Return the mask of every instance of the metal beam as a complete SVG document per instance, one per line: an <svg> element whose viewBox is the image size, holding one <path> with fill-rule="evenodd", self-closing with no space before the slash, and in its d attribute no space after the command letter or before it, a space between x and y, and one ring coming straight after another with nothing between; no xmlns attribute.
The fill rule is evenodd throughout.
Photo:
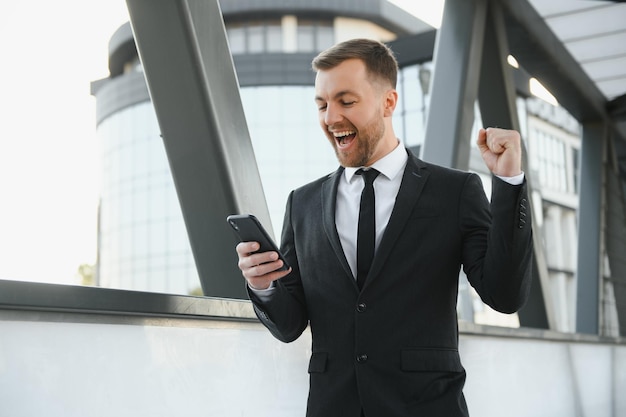
<svg viewBox="0 0 626 417"><path fill-rule="evenodd" d="M506 12L506 23L510 41L510 52L526 70L540 81L577 120L581 121L602 119L605 113L604 109L606 100L603 95L538 13L527 0L502 0L501 2Z"/></svg>
<svg viewBox="0 0 626 417"><path fill-rule="evenodd" d="M421 63L432 61L435 41L437 36L437 30L434 29L429 31L400 37L387 43L394 52L400 68Z"/></svg>
<svg viewBox="0 0 626 417"><path fill-rule="evenodd" d="M425 160L445 166L466 170L469 164L470 142L469 138L474 120L474 106L478 92L479 67L482 51L487 0L446 0L441 27L437 33L434 56L435 71L432 83L432 92L422 156Z"/></svg>
<svg viewBox="0 0 626 417"><path fill-rule="evenodd" d="M599 330L599 294L601 282L600 245L601 223L603 171L603 153L606 141L606 129L603 123L585 123L582 132L583 137L580 155L580 181L578 219L578 250L576 279L577 287L576 331L581 333L598 334Z"/></svg>
<svg viewBox="0 0 626 417"><path fill-rule="evenodd" d="M508 51L508 42L503 13L500 3L493 0L489 2L486 22L480 76L479 95L479 103L483 126L488 127L499 127L520 131L520 124L517 110L515 84L512 67L507 63ZM532 203L533 197L533 183L528 166L527 153L524 145L523 150L523 165L529 194L533 232L534 255L533 260L533 279L532 288L527 303L519 312L520 324L525 327L552 329L556 330L556 319L551 296L543 296L550 293L549 276L542 237L541 229L536 220L539 216L534 213L536 205Z"/></svg>
<svg viewBox="0 0 626 417"><path fill-rule="evenodd" d="M228 214L246 212L254 213L271 232L270 218L247 127L218 0L127 0L133 32L160 128L204 294L217 297L246 298L244 282L236 266L235 239L225 219Z"/></svg>
<svg viewBox="0 0 626 417"><path fill-rule="evenodd" d="M484 127L497 127L521 131L517 112L515 87L511 68L507 61L508 51L508 43L501 8L497 2L489 1L481 60L478 100Z"/></svg>
<svg viewBox="0 0 626 417"><path fill-rule="evenodd" d="M603 208L604 224L601 241L605 246L605 252L608 256L608 271L603 270L601 275L603 284L600 289L601 299L600 332L602 336L613 335L616 326L620 336L626 336L626 189L624 181L620 179L620 169L618 157L618 148L626 146L624 142L613 137L607 139L607 147L604 170L604 189ZM617 317L617 324L611 320L611 310L614 306ZM611 300L611 288L614 295Z"/></svg>
<svg viewBox="0 0 626 417"><path fill-rule="evenodd" d="M609 114L614 120L626 121L626 94L620 96L615 98L607 103L606 107Z"/></svg>

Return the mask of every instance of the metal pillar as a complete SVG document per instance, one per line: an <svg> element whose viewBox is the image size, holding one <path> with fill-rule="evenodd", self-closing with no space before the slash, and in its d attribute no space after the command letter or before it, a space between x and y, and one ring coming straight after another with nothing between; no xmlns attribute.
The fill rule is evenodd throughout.
<svg viewBox="0 0 626 417"><path fill-rule="evenodd" d="M487 0L446 0L441 27L438 32L435 44L434 61L435 72L433 77L431 98L422 157L427 161L445 166L467 170L469 165L470 142L469 138L474 120L474 106L477 96L480 62L482 51Z"/></svg>
<svg viewBox="0 0 626 417"><path fill-rule="evenodd" d="M488 127L499 127L521 131L516 106L516 94L512 71L507 61L508 51L508 43L507 36L504 26L504 20L501 8L497 2L491 1L488 6L487 18L485 24L485 30L481 61L479 91L478 96L483 126Z"/></svg>
<svg viewBox="0 0 626 417"><path fill-rule="evenodd" d="M469 169L469 158L471 146L470 136L474 120L474 106L477 98L480 62L476 58L481 56L482 48L487 0L468 1L464 0L446 0L441 28L436 33L433 62L435 69L432 82L430 104L423 147L422 158L427 161L441 165L465 170ZM465 285L459 285L459 297L463 300L460 304L463 308L462 315L464 319L473 320L472 300L469 291L469 284L465 278Z"/></svg>
<svg viewBox="0 0 626 417"><path fill-rule="evenodd" d="M233 298L246 298L244 282L236 266L235 239L225 219L228 214L247 212L255 214L268 230L272 230L268 211L239 94L237 79L228 45L221 11L217 0L127 0L133 32L160 127L203 291L205 295Z"/></svg>
<svg viewBox="0 0 626 417"><path fill-rule="evenodd" d="M580 333L599 334L599 294L602 277L600 263L600 247L602 198L603 170L603 153L605 141L605 128L603 123L583 123L582 147L580 154L580 179L578 221L578 251L576 280L577 288L576 331Z"/></svg>
<svg viewBox="0 0 626 417"><path fill-rule="evenodd" d="M491 0L488 6L480 71L479 102L483 126L488 127L499 127L520 131L520 125L517 110L515 84L511 66L507 63L508 51L508 42L503 13L500 2ZM523 163L529 194L533 232L534 255L533 260L533 281L527 303L519 312L520 324L525 327L546 328L556 329L557 325L552 299L543 295L550 293L549 276L545 257L541 230L536 221L538 217L533 213L535 206L532 202L533 194L533 183L528 166L527 153L523 146Z"/></svg>

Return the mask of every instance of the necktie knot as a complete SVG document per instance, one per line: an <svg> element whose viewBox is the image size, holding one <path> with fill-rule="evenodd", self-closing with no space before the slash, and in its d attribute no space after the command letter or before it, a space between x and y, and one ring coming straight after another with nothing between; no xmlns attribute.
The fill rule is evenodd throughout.
<svg viewBox="0 0 626 417"><path fill-rule="evenodd" d="M359 168L356 172L357 175L361 175L362 176L364 180L366 185L372 185L375 180L380 173L379 171L373 168L367 169Z"/></svg>

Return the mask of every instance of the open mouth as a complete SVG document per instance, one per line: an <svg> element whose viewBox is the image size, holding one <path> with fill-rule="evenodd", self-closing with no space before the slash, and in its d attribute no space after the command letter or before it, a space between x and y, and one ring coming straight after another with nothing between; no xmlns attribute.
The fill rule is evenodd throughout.
<svg viewBox="0 0 626 417"><path fill-rule="evenodd" d="M350 145L352 143L356 136L356 132L354 131L339 131L337 132L333 132L333 134L337 142L339 147L346 147Z"/></svg>

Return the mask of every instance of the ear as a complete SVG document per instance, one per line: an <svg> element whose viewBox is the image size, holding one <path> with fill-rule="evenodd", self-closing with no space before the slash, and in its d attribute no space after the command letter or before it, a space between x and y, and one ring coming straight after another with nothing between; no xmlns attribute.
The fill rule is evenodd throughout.
<svg viewBox="0 0 626 417"><path fill-rule="evenodd" d="M391 117L396 107L398 99L398 92L394 89L388 89L384 96L384 117Z"/></svg>

